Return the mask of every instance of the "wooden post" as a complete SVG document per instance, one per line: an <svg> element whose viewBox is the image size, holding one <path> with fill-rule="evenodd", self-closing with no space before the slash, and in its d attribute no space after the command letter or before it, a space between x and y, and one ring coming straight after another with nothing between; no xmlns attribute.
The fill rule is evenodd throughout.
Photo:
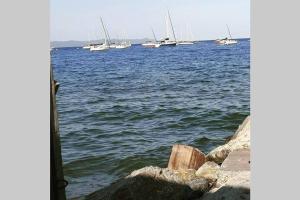
<svg viewBox="0 0 300 200"><path fill-rule="evenodd" d="M50 199L53 200L66 200L65 189L67 183L64 179L63 168L62 164L63 164L61 153L60 138L58 126L58 120L56 106L56 94L58 87L55 80L53 80L53 75L52 66L50 66L50 122L50 176Z"/></svg>
<svg viewBox="0 0 300 200"><path fill-rule="evenodd" d="M196 170L200 167L205 163L205 154L204 154L199 150L193 147L184 145L175 144L172 148L172 152L169 160L168 167L169 169L178 170L194 169Z"/></svg>

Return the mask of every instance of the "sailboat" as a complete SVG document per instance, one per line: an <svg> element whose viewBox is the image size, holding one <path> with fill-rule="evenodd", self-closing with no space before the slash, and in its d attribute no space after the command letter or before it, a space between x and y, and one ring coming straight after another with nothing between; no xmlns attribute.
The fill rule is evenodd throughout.
<svg viewBox="0 0 300 200"><path fill-rule="evenodd" d="M131 47L131 43L128 41L124 41L119 44L115 46L117 47L114 48L121 49L127 48Z"/></svg>
<svg viewBox="0 0 300 200"><path fill-rule="evenodd" d="M149 41L147 41L141 45L148 48L156 48L160 47L160 42L159 44L156 38L155 34L152 28L151 27L152 32L155 42Z"/></svg>
<svg viewBox="0 0 300 200"><path fill-rule="evenodd" d="M90 49L91 45L90 37L88 33L89 40L88 44L87 44L81 48L85 49Z"/></svg>
<svg viewBox="0 0 300 200"><path fill-rule="evenodd" d="M90 51L99 51L108 50L110 47L110 42L108 33L104 25L102 18L100 17L103 30L105 36L105 40L103 44L94 45L90 47Z"/></svg>
<svg viewBox="0 0 300 200"><path fill-rule="evenodd" d="M232 38L228 25L225 26L227 26L227 30L230 37L230 39L227 38L227 37L223 39L217 39L216 42L221 45L230 45L239 43L237 41L237 40L232 39Z"/></svg>
<svg viewBox="0 0 300 200"><path fill-rule="evenodd" d="M192 35L190 28L189 31L190 29L190 34L188 34L188 28L186 24L186 30L187 40L183 40L181 37L181 41L177 42L177 45L190 45L194 44L192 40L191 41Z"/></svg>
<svg viewBox="0 0 300 200"><path fill-rule="evenodd" d="M167 37L162 39L161 41L160 39L160 46L176 46L177 43L175 34L172 22L169 11L168 9L166 20L166 21ZM174 39L173 42L171 39L170 41L169 27L169 23L170 23L172 31L172 35Z"/></svg>
<svg viewBox="0 0 300 200"><path fill-rule="evenodd" d="M128 48L131 47L131 42L127 40L123 40L122 42L119 42L119 44L117 44L115 48L120 49ZM123 37L125 37L125 35L123 32Z"/></svg>

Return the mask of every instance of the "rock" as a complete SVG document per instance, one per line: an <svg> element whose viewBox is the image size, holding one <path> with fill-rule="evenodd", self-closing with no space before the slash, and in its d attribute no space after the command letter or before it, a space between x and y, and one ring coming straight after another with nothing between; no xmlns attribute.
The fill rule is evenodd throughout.
<svg viewBox="0 0 300 200"><path fill-rule="evenodd" d="M250 199L250 171L225 171L221 173L220 172L219 178L217 182L216 187L212 189L201 197L200 200L229 200Z"/></svg>
<svg viewBox="0 0 300 200"><path fill-rule="evenodd" d="M213 162L208 161L197 170L195 174L196 176L205 178L205 179L209 180L209 181L212 186L217 179L218 179L218 175L220 170L220 166L217 164Z"/></svg>
<svg viewBox="0 0 300 200"><path fill-rule="evenodd" d="M121 179L107 187L97 191L87 196L85 200L163 200L167 199L176 200L190 200L201 197L203 194L209 190L209 182L205 178L199 177L195 175L196 170L171 170L167 168L162 168L151 166L136 170L132 172L132 173L123 179Z"/></svg>
<svg viewBox="0 0 300 200"><path fill-rule="evenodd" d="M122 179L107 187L93 193L87 196L84 200L163 200L167 199L178 200L188 200L194 195L194 191L188 186L174 183L167 182L162 180L157 180L151 177L140 176L133 177Z"/></svg>
<svg viewBox="0 0 300 200"><path fill-rule="evenodd" d="M231 137L230 141L223 145L218 147L210 152L206 157L207 162L208 161L213 161L217 163L217 164L221 164L223 162L230 152L240 149L249 149L250 147L250 116L248 116L240 126L233 136Z"/></svg>
<svg viewBox="0 0 300 200"><path fill-rule="evenodd" d="M190 146L176 144L172 146L172 150L169 161L168 166L169 169L178 170L197 169L202 165L205 163L205 154L203 153L198 149Z"/></svg>
<svg viewBox="0 0 300 200"><path fill-rule="evenodd" d="M191 169L187 170L173 170L166 168L162 168L150 166L149 167L145 167L141 169L133 171L128 177L132 177L140 175L146 176L165 181L184 185L188 185L191 189L196 190L203 192L209 191L208 190L210 185L208 180L202 177L200 177L196 176L196 170Z"/></svg>
<svg viewBox="0 0 300 200"><path fill-rule="evenodd" d="M197 179L193 179L187 182L187 184L192 190L197 191L205 192L209 189L209 185L210 186L208 181L204 178L195 178Z"/></svg>
<svg viewBox="0 0 300 200"><path fill-rule="evenodd" d="M222 164L220 168L224 171L245 171L250 170L250 149L238 149L240 150L235 150L230 153L229 154Z"/></svg>
<svg viewBox="0 0 300 200"><path fill-rule="evenodd" d="M250 199L250 169L249 165L250 151L251 150L248 149L244 150L236 150L230 153L227 157L222 164L218 173L218 178L216 183L212 189L208 193L204 194L201 200L217 200L221 199L225 200L244 199Z"/></svg>

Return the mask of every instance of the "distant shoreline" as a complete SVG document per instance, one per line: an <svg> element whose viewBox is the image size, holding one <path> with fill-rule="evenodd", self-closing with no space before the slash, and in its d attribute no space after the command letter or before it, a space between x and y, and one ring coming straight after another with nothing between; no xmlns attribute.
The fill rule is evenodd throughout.
<svg viewBox="0 0 300 200"><path fill-rule="evenodd" d="M83 41L68 40L70 41L50 41L50 47L53 48L59 48L76 47L81 47L87 44L92 43L100 43L102 40ZM153 39L149 39L145 38L146 39L123 39L126 40L132 41L130 42L135 45L141 44L147 41L151 40ZM197 42L206 42L213 41L215 40L194 40ZM235 38L233 39L241 40L245 40L250 39L250 37L248 38ZM112 42L117 42L120 40L114 39L112 39Z"/></svg>

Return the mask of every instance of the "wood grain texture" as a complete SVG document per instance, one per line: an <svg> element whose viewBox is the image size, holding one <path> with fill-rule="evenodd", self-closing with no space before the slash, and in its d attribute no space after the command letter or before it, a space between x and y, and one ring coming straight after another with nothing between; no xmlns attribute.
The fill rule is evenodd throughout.
<svg viewBox="0 0 300 200"><path fill-rule="evenodd" d="M205 163L205 155L199 150L193 147L184 145L176 144L172 146L172 153L171 153L168 165L168 169L179 170L194 169L196 170Z"/></svg>

